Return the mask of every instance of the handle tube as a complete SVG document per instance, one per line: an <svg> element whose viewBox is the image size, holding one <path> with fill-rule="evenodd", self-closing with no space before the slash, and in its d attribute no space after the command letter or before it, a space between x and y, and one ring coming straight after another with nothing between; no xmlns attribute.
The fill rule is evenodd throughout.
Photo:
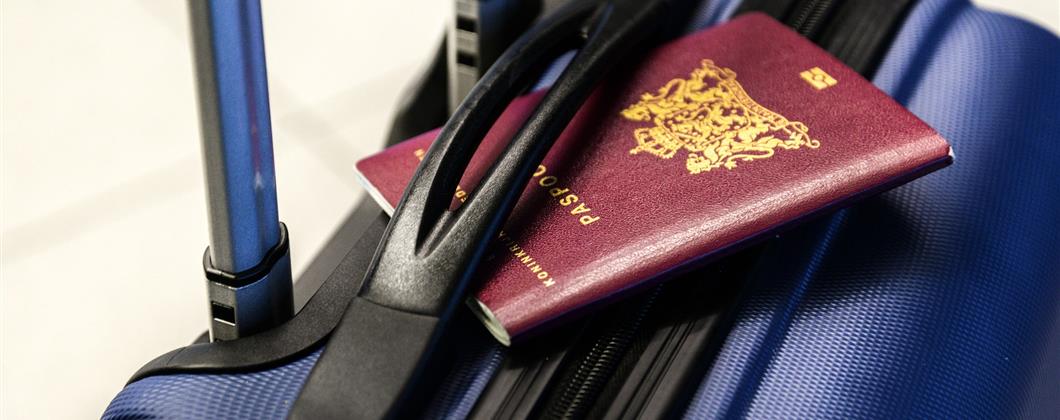
<svg viewBox="0 0 1060 420"><path fill-rule="evenodd" d="M272 139L260 4L258 0L225 1L207 0L189 0L198 93L202 147L206 185L210 240L203 266L207 274L211 313L211 335L213 339L232 339L270 328L290 318L293 308L290 289L291 278L286 235L278 219Z"/></svg>

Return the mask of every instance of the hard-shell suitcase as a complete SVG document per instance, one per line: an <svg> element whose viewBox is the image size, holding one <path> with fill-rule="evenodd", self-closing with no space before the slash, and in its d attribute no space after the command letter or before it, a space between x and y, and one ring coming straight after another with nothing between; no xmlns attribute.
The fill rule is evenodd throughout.
<svg viewBox="0 0 1060 420"><path fill-rule="evenodd" d="M951 140L957 159L951 168L856 205L633 298L622 305L510 350L494 343L472 319L460 319L455 361L422 412L425 417L764 417L837 417L1056 418L1060 411L1060 265L1060 171L1055 164L1060 148L1049 141L1060 129L1054 110L1060 99L1060 43L1054 35L1019 20L983 11L961 0L923 0L915 3L860 1L712 1L696 7L694 30L747 10L764 10L817 42L871 80ZM207 417L275 418L288 416L325 342L277 358L258 346L258 364L224 359L226 344L202 344L146 366L107 408L104 418ZM362 203L294 288L300 305L315 293L316 304L342 301L342 290L356 286L387 220L372 203ZM443 53L396 121L392 141L438 125L445 114Z"/></svg>

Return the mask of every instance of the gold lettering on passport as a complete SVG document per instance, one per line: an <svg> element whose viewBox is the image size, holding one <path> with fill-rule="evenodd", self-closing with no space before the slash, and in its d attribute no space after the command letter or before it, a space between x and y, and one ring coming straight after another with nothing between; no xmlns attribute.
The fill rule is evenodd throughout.
<svg viewBox="0 0 1060 420"><path fill-rule="evenodd" d="M723 167L729 170L734 169L739 161L749 161L765 159L773 156L777 148L792 150L804 147L815 149L820 146L820 142L809 137L807 126L800 122L792 121L764 107L751 98L737 80L734 70L717 66L711 60L703 59L700 67L692 71L688 79L672 79L655 93L644 93L638 102L621 111L622 116L630 120L654 123L652 127L638 128L633 132L637 145L628 152L632 154L647 153L663 159L670 159L681 149L687 150L686 168L692 175Z"/></svg>
<svg viewBox="0 0 1060 420"><path fill-rule="evenodd" d="M498 238L503 246L511 253L515 262L524 267L545 287L552 287L555 283L554 278L545 270L541 266L531 255L503 231L498 234Z"/></svg>
<svg viewBox="0 0 1060 420"><path fill-rule="evenodd" d="M587 226L601 219L601 217L595 213L593 213L593 209L588 206L584 200L572 192L570 188L565 186L560 185L560 180L556 176L550 175L546 175L548 169L543 165L539 165L537 169L533 174L533 183L547 190L548 194L556 200L558 204L564 207L570 208L569 214L576 217L581 225Z"/></svg>
<svg viewBox="0 0 1060 420"><path fill-rule="evenodd" d="M800 77L817 90L822 90L837 84L838 81L818 67L815 67L800 73Z"/></svg>

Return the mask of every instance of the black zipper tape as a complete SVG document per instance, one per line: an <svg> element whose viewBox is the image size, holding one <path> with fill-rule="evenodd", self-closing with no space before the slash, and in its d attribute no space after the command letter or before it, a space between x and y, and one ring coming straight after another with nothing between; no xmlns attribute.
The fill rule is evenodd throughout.
<svg viewBox="0 0 1060 420"><path fill-rule="evenodd" d="M762 246L757 246L727 258L708 267L671 282L658 300L638 342L633 345L608 386L604 388L588 417L614 419L663 418L676 416L687 405L712 363L733 318L730 308L735 305L750 270L761 253Z"/></svg>
<svg viewBox="0 0 1060 420"><path fill-rule="evenodd" d="M786 19L785 23L802 35L812 40L828 22L833 10L842 2L833 0L801 0L796 6Z"/></svg>
<svg viewBox="0 0 1060 420"><path fill-rule="evenodd" d="M915 2L911 0L846 0L841 6L836 8L827 26L814 41L863 76L871 79L887 51L902 23Z"/></svg>
<svg viewBox="0 0 1060 420"><path fill-rule="evenodd" d="M606 322L591 341L584 341L579 352L582 356L576 362L568 366L559 386L549 399L540 415L541 418L583 418L598 400L608 383L613 381L616 371L629 350L645 331L646 319L655 311L658 296L665 286L658 286L649 292L610 309L610 316L603 318Z"/></svg>

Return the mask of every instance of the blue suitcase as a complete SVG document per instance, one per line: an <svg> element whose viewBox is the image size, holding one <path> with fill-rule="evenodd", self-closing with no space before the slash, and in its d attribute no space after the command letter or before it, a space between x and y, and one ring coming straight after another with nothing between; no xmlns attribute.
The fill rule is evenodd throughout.
<svg viewBox="0 0 1060 420"><path fill-rule="evenodd" d="M764 245L638 297L612 322L592 318L542 339L544 349L506 349L491 341L472 320L465 322L455 362L422 414L430 418L569 417L628 418L636 417L879 418L1060 418L1060 183L1060 146L1049 141L1060 131L1055 109L1060 103L1060 43L1056 36L1023 21L981 10L962 0L922 0L901 13L896 31L874 69L873 82L949 138L956 156L954 166L804 226ZM103 418L286 418L320 354L323 343L273 362L226 371L215 366L171 365L141 373L112 401ZM325 253L295 286L303 300L317 289L362 271L387 220L367 202L350 219ZM721 22L744 9L771 11L778 2L711 1L697 8L691 30ZM657 302L680 294L685 310L663 314ZM407 132L430 127L427 121L406 121ZM874 60L851 53L854 68ZM706 287L720 276L736 286ZM557 72L551 68L542 79L545 86ZM817 11L836 6L816 2ZM397 127L394 138L410 134Z"/></svg>

